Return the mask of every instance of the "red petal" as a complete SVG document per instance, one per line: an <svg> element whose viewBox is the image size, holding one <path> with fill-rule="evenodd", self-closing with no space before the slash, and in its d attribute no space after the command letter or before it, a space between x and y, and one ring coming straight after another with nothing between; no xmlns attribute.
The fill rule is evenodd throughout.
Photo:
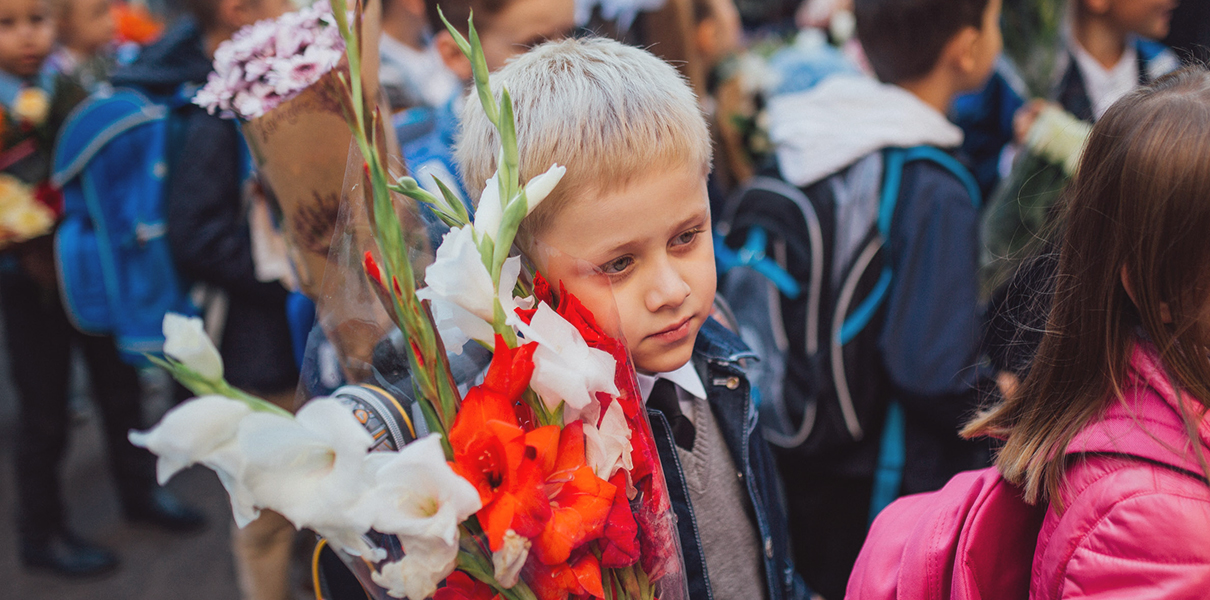
<svg viewBox="0 0 1210 600"><path fill-rule="evenodd" d="M626 474L620 471L609 481L616 489L614 500L604 527L601 560L603 568L621 568L631 566L638 560L640 553L638 537L638 527L626 496Z"/></svg>

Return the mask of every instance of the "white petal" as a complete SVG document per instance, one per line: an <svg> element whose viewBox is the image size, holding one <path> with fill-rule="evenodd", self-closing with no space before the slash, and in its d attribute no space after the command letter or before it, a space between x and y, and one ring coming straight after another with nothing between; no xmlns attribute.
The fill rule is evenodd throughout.
<svg viewBox="0 0 1210 600"><path fill-rule="evenodd" d="M173 313L167 313L163 319L162 329L165 340L163 352L208 380L216 382L223 379L223 363L218 351L206 333L201 319L196 317L187 317Z"/></svg>
<svg viewBox="0 0 1210 600"><path fill-rule="evenodd" d="M474 222L474 230L480 235L487 235L494 240L498 238L499 229L502 220L503 210L502 200L499 193L498 173L487 180L475 211Z"/></svg>
<svg viewBox="0 0 1210 600"><path fill-rule="evenodd" d="M308 527L331 537L360 534L369 529L370 519L356 508L370 483L366 478L364 460L372 439L345 407L330 399L320 398L305 404L295 419L266 413L255 413L245 418L237 434L240 448L247 460L242 480L255 497L257 506L278 511L299 528Z"/></svg>
<svg viewBox="0 0 1210 600"><path fill-rule="evenodd" d="M452 573L455 567L458 549L457 545L449 546L440 545L430 546L418 541L402 539L406 554L401 560L383 565L381 570L372 573L372 580L377 584L387 589L387 593L394 598L409 598L413 600L424 600L435 592L438 584Z"/></svg>
<svg viewBox="0 0 1210 600"><path fill-rule="evenodd" d="M534 354L535 369L531 381L531 386L542 398L545 404L553 410L561 400L566 403L565 411L570 411L573 418L595 401L594 394L601 391L616 396L617 390L614 380L616 362L608 353L588 346L574 326L560 316L546 303L540 303L529 326L517 326L525 338L537 342L539 347Z"/></svg>
<svg viewBox="0 0 1210 600"><path fill-rule="evenodd" d="M620 468L629 472L633 467L631 454L632 450L630 439L632 434L620 404L616 401L611 403L601 420L599 428L590 424L584 425L586 455L587 463L601 479L609 480Z"/></svg>
<svg viewBox="0 0 1210 600"><path fill-rule="evenodd" d="M531 213L550 193L566 173L566 168L557 164L553 164L547 171L532 178L525 186L525 192L527 200L527 215Z"/></svg>
<svg viewBox="0 0 1210 600"><path fill-rule="evenodd" d="M192 464L203 461L221 447L234 441L240 421L252 412L245 403L219 396L206 396L187 401L168 411L155 427L145 432L131 431L128 436L132 444L147 449L159 457L157 464L157 477L162 485L180 470Z"/></svg>
<svg viewBox="0 0 1210 600"><path fill-rule="evenodd" d="M473 232L469 227L453 228L444 238L436 253L435 261L426 269L425 280L427 286L417 293L423 300L439 297L459 305L482 319L490 322L493 317L493 300L496 295L490 274L484 264L473 236Z"/></svg>
<svg viewBox="0 0 1210 600"><path fill-rule="evenodd" d="M501 550L492 554L494 574L495 579L502 587L509 589L516 585L519 579L520 572L526 561L532 544L530 540L519 535L514 530L510 529L504 535Z"/></svg>
<svg viewBox="0 0 1210 600"><path fill-rule="evenodd" d="M456 544L458 526L481 508L479 495L474 486L453 471L448 464L438 435L433 434L406 446L394 455L376 472L375 487L367 494L363 509L373 515L373 527L379 531L412 538L422 538L446 544Z"/></svg>

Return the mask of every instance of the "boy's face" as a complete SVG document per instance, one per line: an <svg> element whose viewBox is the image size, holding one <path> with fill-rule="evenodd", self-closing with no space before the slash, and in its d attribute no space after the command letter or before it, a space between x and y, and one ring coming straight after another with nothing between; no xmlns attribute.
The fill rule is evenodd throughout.
<svg viewBox="0 0 1210 600"><path fill-rule="evenodd" d="M1111 22L1115 24L1121 29L1123 34L1133 33L1147 38L1160 39L1166 37L1169 31L1172 13L1179 3L1174 0L1109 0L1106 4L1106 15Z"/></svg>
<svg viewBox="0 0 1210 600"><path fill-rule="evenodd" d="M626 187L571 200L536 237L539 246L558 249L559 257L538 251L539 268L550 280L563 282L609 330L621 330L637 370L650 373L673 371L689 361L698 332L712 310L716 281L705 173L701 166L684 166L673 169L654 171ZM585 277L586 266L600 271L602 277ZM612 323L615 305L618 323Z"/></svg>
<svg viewBox="0 0 1210 600"><path fill-rule="evenodd" d="M72 0L63 15L62 21L58 23L61 43L75 51L85 55L92 55L106 46L115 36L116 24L112 14L110 0Z"/></svg>
<svg viewBox="0 0 1210 600"><path fill-rule="evenodd" d="M573 0L513 0L491 20L490 26L479 31L488 70L494 71L504 66L507 60L544 41L563 39L572 33L575 27L574 4Z"/></svg>
<svg viewBox="0 0 1210 600"><path fill-rule="evenodd" d="M30 77L38 73L44 61L51 51L54 43L54 22L50 15L49 8L44 0L0 0L0 69L19 77Z"/></svg>

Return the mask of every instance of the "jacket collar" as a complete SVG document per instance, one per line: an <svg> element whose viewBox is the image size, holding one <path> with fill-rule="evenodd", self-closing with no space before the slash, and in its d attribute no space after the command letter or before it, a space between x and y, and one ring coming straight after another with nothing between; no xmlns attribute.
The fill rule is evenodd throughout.
<svg viewBox="0 0 1210 600"><path fill-rule="evenodd" d="M746 358L757 358L754 352L749 349L739 336L729 330L712 317L709 317L701 328L695 341L694 353L700 355L708 360L732 362Z"/></svg>
<svg viewBox="0 0 1210 600"><path fill-rule="evenodd" d="M1181 414L1182 408L1195 416L1199 441L1206 456L1210 459L1210 421L1206 415L1206 409L1186 392L1177 393L1154 346L1149 341L1139 341L1133 351L1130 361L1130 380L1120 401L1112 403L1102 418L1086 427L1072 441L1066 453L1109 453L1131 455L1195 473L1202 473L1203 469L1192 451Z"/></svg>

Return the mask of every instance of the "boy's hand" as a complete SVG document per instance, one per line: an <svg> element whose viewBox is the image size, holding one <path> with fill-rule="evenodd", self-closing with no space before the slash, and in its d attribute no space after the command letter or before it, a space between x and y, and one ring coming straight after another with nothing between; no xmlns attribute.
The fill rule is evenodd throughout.
<svg viewBox="0 0 1210 600"><path fill-rule="evenodd" d="M1014 138L1015 143L1019 145L1024 145L1029 132L1043 108L1054 103L1041 99L1035 99L1030 101L1020 108L1016 113L1013 120Z"/></svg>

